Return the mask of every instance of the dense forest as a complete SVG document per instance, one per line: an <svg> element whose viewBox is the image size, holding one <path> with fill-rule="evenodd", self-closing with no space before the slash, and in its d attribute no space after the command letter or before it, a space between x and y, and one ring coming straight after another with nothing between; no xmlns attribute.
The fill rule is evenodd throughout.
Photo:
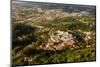
<svg viewBox="0 0 100 67"><path fill-rule="evenodd" d="M13 65L20 65L45 64L65 63L82 62L95 61L96 59L96 25L95 10L95 6L83 5L76 5L56 4L48 3L22 2L15 1L13 2L12 3L12 44L12 61Z"/></svg>

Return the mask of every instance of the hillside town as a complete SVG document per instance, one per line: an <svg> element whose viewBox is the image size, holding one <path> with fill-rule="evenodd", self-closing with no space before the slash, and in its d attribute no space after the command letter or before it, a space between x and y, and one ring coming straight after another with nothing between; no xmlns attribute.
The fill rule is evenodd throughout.
<svg viewBox="0 0 100 67"><path fill-rule="evenodd" d="M68 32L60 31L59 30L57 31L50 36L50 40L49 38L48 41L45 45L45 43L39 46L43 49L48 50L55 50L53 51L57 50L61 50L66 46L68 46L70 48L75 48L76 47L78 43L82 43L84 41L79 42L76 37L77 36L75 36L72 34ZM83 40L85 39L80 38Z"/></svg>

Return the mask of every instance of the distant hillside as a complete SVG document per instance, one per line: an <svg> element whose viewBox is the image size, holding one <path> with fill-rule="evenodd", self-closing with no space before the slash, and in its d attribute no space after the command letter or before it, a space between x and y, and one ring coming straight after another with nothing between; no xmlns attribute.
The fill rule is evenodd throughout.
<svg viewBox="0 0 100 67"><path fill-rule="evenodd" d="M34 2L22 1L12 1L12 6L18 6L27 7L25 8L29 7L27 8L36 7L44 9L61 9L66 12L73 12L86 11L93 15L95 15L96 10L96 6L90 5L81 5L69 4L65 4L51 3L38 2Z"/></svg>

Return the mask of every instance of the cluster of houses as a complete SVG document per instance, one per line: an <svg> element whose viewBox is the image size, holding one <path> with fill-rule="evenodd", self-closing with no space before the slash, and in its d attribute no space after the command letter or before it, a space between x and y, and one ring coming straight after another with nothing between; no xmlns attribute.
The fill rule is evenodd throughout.
<svg viewBox="0 0 100 67"><path fill-rule="evenodd" d="M40 48L44 49L45 50L55 50L53 51L57 50L61 50L66 46L68 46L70 48L75 48L77 45L78 40L76 40L77 38L75 37L78 37L68 32L66 32L58 30L59 31L57 31L51 35L49 39L48 38L48 42L41 45L40 44Z"/></svg>
<svg viewBox="0 0 100 67"><path fill-rule="evenodd" d="M70 34L67 32L59 31L58 29L58 31L53 34L52 34L50 38L53 42L58 43L62 41L65 41L73 39L73 38L72 34Z"/></svg>

